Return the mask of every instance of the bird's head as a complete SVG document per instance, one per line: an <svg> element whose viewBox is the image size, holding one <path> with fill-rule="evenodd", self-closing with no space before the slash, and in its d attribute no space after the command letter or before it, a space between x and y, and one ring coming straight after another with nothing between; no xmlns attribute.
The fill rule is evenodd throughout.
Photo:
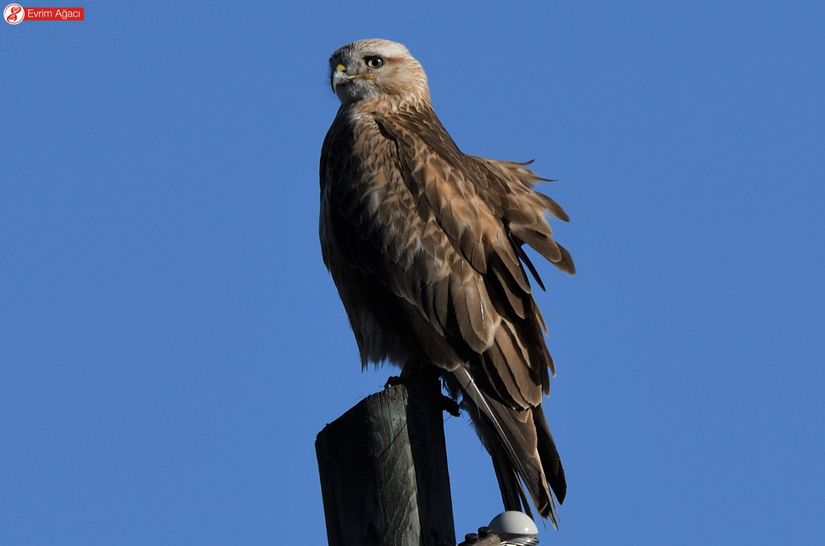
<svg viewBox="0 0 825 546"><path fill-rule="evenodd" d="M421 101L429 102L429 94L426 75L420 63L412 56L404 45L384 39L367 39L350 43L336 50L330 58L330 81L332 88L343 104L347 104L365 99L384 97L392 99L396 103L415 103Z"/></svg>

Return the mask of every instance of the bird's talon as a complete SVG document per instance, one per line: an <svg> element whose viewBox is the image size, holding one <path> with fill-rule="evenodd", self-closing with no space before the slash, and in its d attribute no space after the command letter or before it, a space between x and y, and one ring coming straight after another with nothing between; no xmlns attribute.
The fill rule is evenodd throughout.
<svg viewBox="0 0 825 546"><path fill-rule="evenodd" d="M460 407L458 403L452 399L446 396L441 395L442 409L447 412L451 415L455 417L460 417Z"/></svg>

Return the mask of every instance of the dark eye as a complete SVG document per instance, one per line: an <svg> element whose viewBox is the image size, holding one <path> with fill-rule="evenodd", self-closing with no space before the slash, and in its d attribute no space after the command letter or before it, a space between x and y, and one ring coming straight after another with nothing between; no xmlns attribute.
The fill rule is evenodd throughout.
<svg viewBox="0 0 825 546"><path fill-rule="evenodd" d="M365 61L368 67L375 69L380 68L384 65L384 61L381 57L377 56L369 56L364 58Z"/></svg>

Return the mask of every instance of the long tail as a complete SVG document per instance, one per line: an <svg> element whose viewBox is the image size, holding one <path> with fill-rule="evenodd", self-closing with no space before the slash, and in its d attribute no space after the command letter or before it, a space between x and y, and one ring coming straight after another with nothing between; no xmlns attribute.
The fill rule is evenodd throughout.
<svg viewBox="0 0 825 546"><path fill-rule="evenodd" d="M559 522L553 494L561 504L566 496L566 485L563 468L541 406L523 410L512 409L487 396L480 390L467 369L459 368L452 373L464 395L464 402L483 442L491 456L501 491L502 499L506 509L530 512L521 484L525 487L541 516L549 518L555 528Z"/></svg>

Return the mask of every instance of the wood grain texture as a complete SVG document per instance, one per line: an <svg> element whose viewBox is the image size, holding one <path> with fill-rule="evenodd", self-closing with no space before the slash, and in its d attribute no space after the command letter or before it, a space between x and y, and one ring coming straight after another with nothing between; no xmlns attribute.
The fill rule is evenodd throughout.
<svg viewBox="0 0 825 546"><path fill-rule="evenodd" d="M317 434L316 445L329 546L455 546L455 539L440 399L440 387L434 375L422 374L400 385L388 388L363 400Z"/></svg>

